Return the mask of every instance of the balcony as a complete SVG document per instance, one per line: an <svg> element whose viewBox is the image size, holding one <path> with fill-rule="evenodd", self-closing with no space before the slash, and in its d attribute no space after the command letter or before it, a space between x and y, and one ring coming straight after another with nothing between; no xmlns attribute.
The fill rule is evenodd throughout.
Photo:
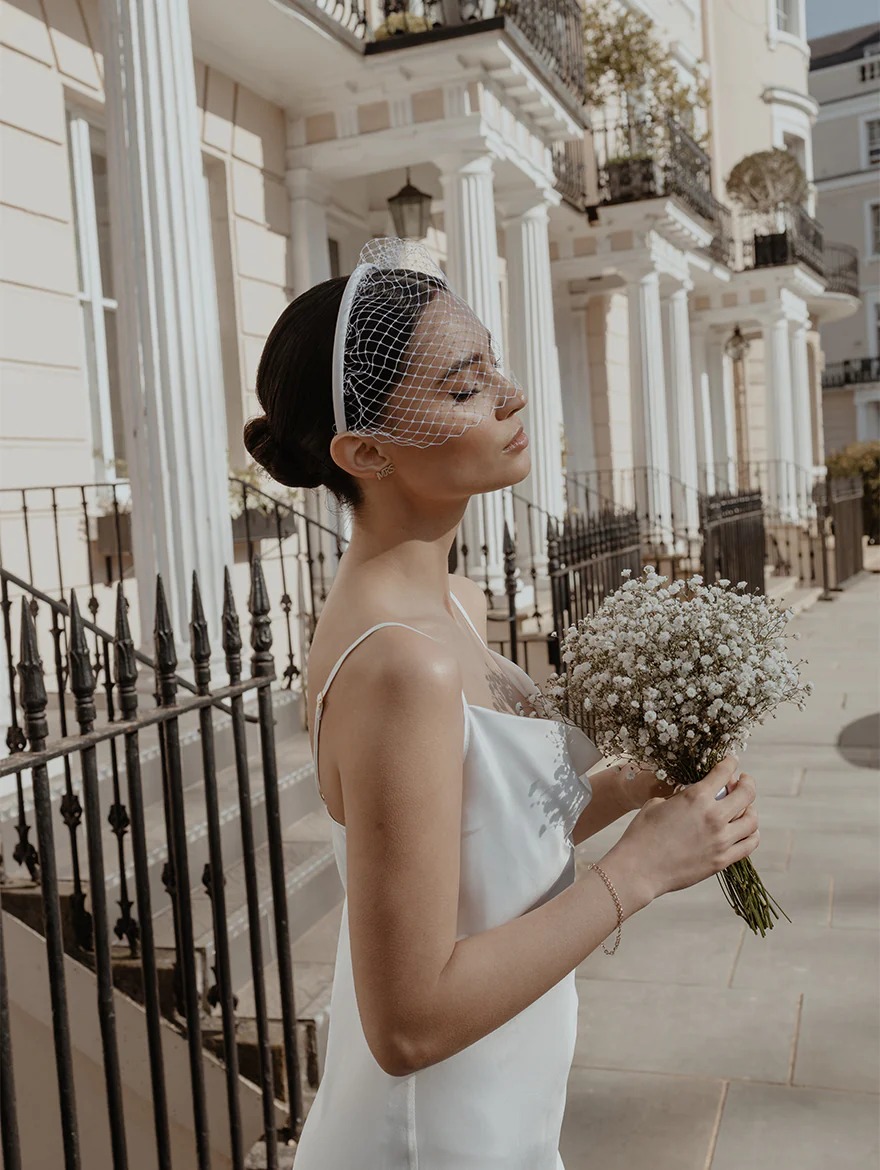
<svg viewBox="0 0 880 1170"><path fill-rule="evenodd" d="M812 269L823 281L826 277L825 248L822 227L802 206L791 204L768 213L742 212L739 216L739 232L743 248L742 265L744 269L755 269L801 263Z"/></svg>
<svg viewBox="0 0 880 1170"><path fill-rule="evenodd" d="M826 244L824 250L824 261L826 284L826 291L844 294L855 297L859 297L859 278L858 253L856 249L848 245L838 244Z"/></svg>
<svg viewBox="0 0 880 1170"><path fill-rule="evenodd" d="M880 382L880 357L861 357L827 364L822 374L822 389L842 388L846 386Z"/></svg>
<svg viewBox="0 0 880 1170"><path fill-rule="evenodd" d="M577 211L584 212L586 207L585 166L583 156L582 141L567 141L553 145L553 165L557 189L567 203Z"/></svg>
<svg viewBox="0 0 880 1170"><path fill-rule="evenodd" d="M583 12L580 0L383 0L378 7L384 16L383 25L373 31L372 41L364 48L367 55L489 31L503 29L512 33L514 40L521 40L523 48L550 87L566 99L573 112L580 112L586 100L585 62L582 26Z"/></svg>
<svg viewBox="0 0 880 1170"><path fill-rule="evenodd" d="M716 228L716 236L710 248L712 255L728 264L733 257L729 210L715 198L711 189L710 158L682 125L672 118L659 122L648 118L623 120L595 125L592 132L600 204L619 204L670 196L677 198L689 210Z"/></svg>

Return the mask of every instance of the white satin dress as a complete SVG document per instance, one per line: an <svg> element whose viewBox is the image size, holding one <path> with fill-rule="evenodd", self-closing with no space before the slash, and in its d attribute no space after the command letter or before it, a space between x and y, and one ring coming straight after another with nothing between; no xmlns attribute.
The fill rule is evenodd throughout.
<svg viewBox="0 0 880 1170"><path fill-rule="evenodd" d="M328 1043L323 1077L306 1119L295 1156L295 1170L564 1170L558 1146L577 1029L578 1002L574 970L512 1019L449 1058L405 1076L393 1077L379 1066L366 1043L357 1006L350 955L347 895L343 902L330 1007ZM586 773L602 755L585 733L560 721L519 715L468 703L462 691L465 725L458 939L493 928L533 909L567 888L575 879L574 849L569 833L593 794ZM331 817L334 850L343 888L346 884L345 828ZM525 671L490 649L526 696L536 685ZM349 652L378 628L404 623L382 622L365 631L342 655L328 676L323 695ZM314 733L316 779L321 700L317 703ZM453 598L473 631L480 636L460 602Z"/></svg>

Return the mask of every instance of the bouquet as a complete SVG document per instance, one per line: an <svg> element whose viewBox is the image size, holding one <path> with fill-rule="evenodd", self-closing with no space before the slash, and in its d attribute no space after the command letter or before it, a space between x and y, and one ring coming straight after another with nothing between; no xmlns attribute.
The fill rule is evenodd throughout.
<svg viewBox="0 0 880 1170"><path fill-rule="evenodd" d="M794 610L781 610L763 595L745 593L745 580L728 590L728 579L705 587L699 574L667 585L651 565L605 598L598 611L567 629L560 643L564 674L554 673L532 698L533 708L580 726L606 755L623 755L677 790L701 779L727 755L741 753L753 725L760 724L781 702L794 701L802 711L814 685L799 685L798 670L786 654L784 629ZM747 856L716 875L734 911L763 937L779 908Z"/></svg>

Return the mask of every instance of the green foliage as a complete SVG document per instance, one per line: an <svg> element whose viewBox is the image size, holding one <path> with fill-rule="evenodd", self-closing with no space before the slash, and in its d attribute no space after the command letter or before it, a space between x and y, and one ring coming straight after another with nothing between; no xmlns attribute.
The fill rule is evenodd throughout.
<svg viewBox="0 0 880 1170"><path fill-rule="evenodd" d="M826 465L829 476L840 477L861 476L868 487L880 488L880 441L854 442L845 447L826 456Z"/></svg>
<svg viewBox="0 0 880 1170"><path fill-rule="evenodd" d="M783 205L801 204L806 197L808 189L807 179L796 157L784 148L773 148L745 156L731 171L726 184L728 195L745 209L761 213L768 213Z"/></svg>
<svg viewBox="0 0 880 1170"><path fill-rule="evenodd" d="M669 116L684 125L703 149L707 136L695 130L693 109L709 104L709 89L702 80L694 89L683 83L666 46L657 38L653 22L643 15L624 9L614 0L590 0L584 14L584 30L587 102L592 106L617 105L624 116L636 117L657 126L659 132Z"/></svg>

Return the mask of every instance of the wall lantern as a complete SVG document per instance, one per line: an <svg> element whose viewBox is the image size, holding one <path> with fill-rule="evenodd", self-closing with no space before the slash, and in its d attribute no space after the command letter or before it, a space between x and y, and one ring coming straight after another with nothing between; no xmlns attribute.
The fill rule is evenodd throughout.
<svg viewBox="0 0 880 1170"><path fill-rule="evenodd" d="M725 344L725 353L735 362L740 362L744 360L750 349L750 342L744 337L738 324L737 324L732 335Z"/></svg>
<svg viewBox="0 0 880 1170"><path fill-rule="evenodd" d="M393 221L396 234L403 238L422 239L426 237L430 223L431 203L431 196L421 191L410 183L410 168L406 169L406 184L393 196L388 199L388 205Z"/></svg>

